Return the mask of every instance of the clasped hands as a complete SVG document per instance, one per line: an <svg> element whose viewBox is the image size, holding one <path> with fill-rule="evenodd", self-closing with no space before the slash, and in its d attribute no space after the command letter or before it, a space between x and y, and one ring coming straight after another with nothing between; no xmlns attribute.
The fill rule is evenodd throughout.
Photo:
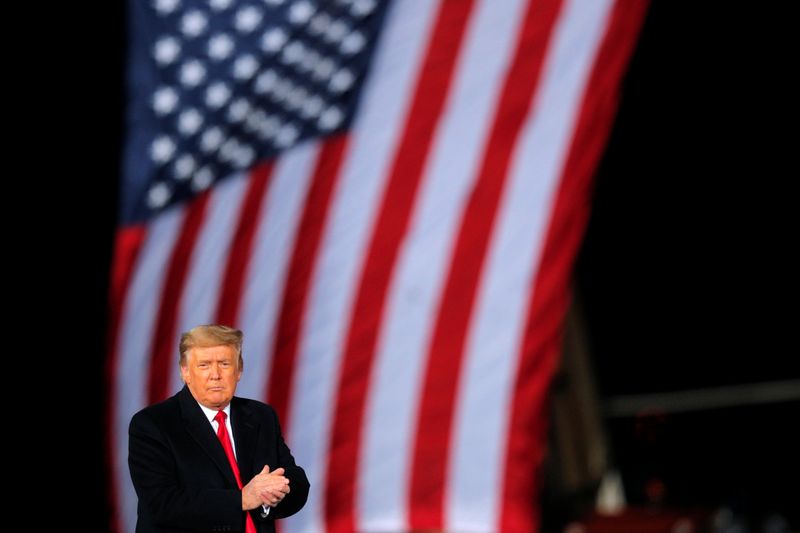
<svg viewBox="0 0 800 533"><path fill-rule="evenodd" d="M269 465L265 465L261 472L251 479L249 483L242 488L242 510L248 510L255 509L263 504L274 508L290 491L289 484L289 479L284 476L284 468L278 468L271 472L269 470Z"/></svg>

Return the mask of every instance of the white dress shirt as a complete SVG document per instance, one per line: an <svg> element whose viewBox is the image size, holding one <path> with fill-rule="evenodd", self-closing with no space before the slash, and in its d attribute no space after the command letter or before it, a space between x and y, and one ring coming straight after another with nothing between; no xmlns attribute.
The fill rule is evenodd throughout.
<svg viewBox="0 0 800 533"><path fill-rule="evenodd" d="M231 422L230 413L230 403L222 410L227 415L225 421L227 431L230 438L232 448L234 453L234 457L238 460ZM211 409L204 406L198 402L198 403L209 421L216 435L218 433L219 425L215 418L217 416L218 410Z"/></svg>

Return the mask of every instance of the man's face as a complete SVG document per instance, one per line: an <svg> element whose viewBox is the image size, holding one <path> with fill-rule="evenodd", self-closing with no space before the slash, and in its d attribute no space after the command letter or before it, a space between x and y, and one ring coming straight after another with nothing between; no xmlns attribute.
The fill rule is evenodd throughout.
<svg viewBox="0 0 800 533"><path fill-rule="evenodd" d="M237 384L242 374L238 364L238 356L234 346L216 346L203 348L197 347L191 348L186 355L186 366L181 366L181 375L193 396L199 403L208 408L220 410L229 404L235 392Z"/></svg>

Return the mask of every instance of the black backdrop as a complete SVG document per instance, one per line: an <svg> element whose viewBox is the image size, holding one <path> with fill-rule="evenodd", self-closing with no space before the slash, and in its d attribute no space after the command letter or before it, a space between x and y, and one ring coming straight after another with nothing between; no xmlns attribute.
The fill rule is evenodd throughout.
<svg viewBox="0 0 800 533"><path fill-rule="evenodd" d="M582 297L601 394L607 396L675 391L799 378L797 330L797 197L791 193L796 170L796 88L790 81L794 60L790 47L789 8L728 3L654 1L625 82L622 103L608 149L597 176L593 212L577 268L577 288ZM622 472L629 503L646 504L648 483L663 482L665 503L676 506L728 506L757 532L770 513L780 512L799 529L800 438L794 428L800 418L800 401L609 420L613 461Z"/></svg>
<svg viewBox="0 0 800 533"><path fill-rule="evenodd" d="M576 284L584 304L601 394L608 396L797 378L796 313L796 196L791 192L796 178L796 89L789 80L797 62L790 44L793 19L788 7L736 5L727 2L653 1L626 80L619 115L597 177L593 212L577 267ZM80 30L61 27L55 60L67 73L46 86L47 95L69 105L60 120L63 133L53 145L63 146L64 155L50 174L49 202L59 218L54 237L50 230L46 248L33 244L32 256L46 272L60 272L54 283L36 290L58 324L50 333L61 347L66 339L75 355L56 350L52 358L58 395L83 406L80 417L54 415L44 431L61 430L59 453L42 475L63 483L54 498L65 510L78 516L83 530L104 531L108 522L103 454L104 364L108 274L112 247L123 110L124 10L116 3L102 2L88 10ZM638 438L634 420L618 419L610 422L614 459L625 475L631 502L644 502L643 484L654 475L666 482L666 502L677 505L715 505L726 502L756 518L773 509L796 517L798 437L790 435L800 412L796 403L734 408L669 416L649 433L656 437L645 442Z"/></svg>

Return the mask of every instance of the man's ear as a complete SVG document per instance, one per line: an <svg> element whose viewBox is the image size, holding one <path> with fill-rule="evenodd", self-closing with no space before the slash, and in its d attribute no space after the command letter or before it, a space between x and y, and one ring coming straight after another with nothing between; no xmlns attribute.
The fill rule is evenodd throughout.
<svg viewBox="0 0 800 533"><path fill-rule="evenodd" d="M189 376L188 367L184 365L180 365L180 371L182 380L187 384L189 383Z"/></svg>

